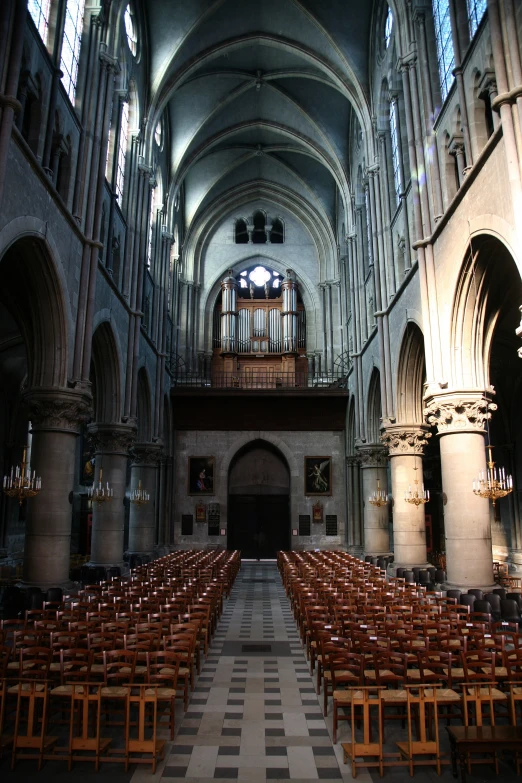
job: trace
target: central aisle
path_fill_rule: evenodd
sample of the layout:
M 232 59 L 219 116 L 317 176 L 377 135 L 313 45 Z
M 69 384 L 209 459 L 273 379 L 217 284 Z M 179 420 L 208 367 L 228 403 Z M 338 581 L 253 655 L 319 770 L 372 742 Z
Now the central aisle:
M 292 615 L 275 563 L 247 563 L 243 564 L 229 599 L 185 716 L 165 764 L 157 779 L 181 779 L 188 783 L 210 778 L 224 781 L 234 779 L 256 783 L 272 780 L 351 779 L 348 766 L 341 770 L 325 723 Z M 363 771 L 357 778 L 363 781 L 367 778 Z

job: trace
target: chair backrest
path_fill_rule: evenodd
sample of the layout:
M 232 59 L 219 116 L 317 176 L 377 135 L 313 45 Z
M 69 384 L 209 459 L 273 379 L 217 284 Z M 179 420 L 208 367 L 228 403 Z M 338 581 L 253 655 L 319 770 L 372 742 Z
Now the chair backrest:
M 519 606 L 517 602 L 513 600 L 501 600 L 501 617 L 507 619 L 513 619 L 517 621 L 517 622 L 522 619 Z
M 105 685 L 119 685 L 131 683 L 133 682 L 136 663 L 136 652 L 131 650 L 115 650 L 107 651 L 103 651 L 104 675 L 104 679 Z
M 477 726 L 483 726 L 485 717 L 489 717 L 490 725 L 495 725 L 494 696 L 495 683 L 489 682 L 480 682 L 472 684 L 466 683 L 462 686 L 462 690 L 464 711 L 464 726 L 472 726 L 473 712 L 470 708 L 474 708 L 475 718 L 475 722 Z M 488 706 L 488 711 L 484 711 L 484 706 Z
M 476 599 L 479 600 L 483 600 L 484 596 L 484 595 L 482 590 L 477 588 L 473 588 L 468 590 L 468 595 L 475 595 Z
M 461 594 L 460 599 L 460 605 L 463 606 L 473 606 L 476 600 L 476 596 L 472 593 L 468 593 L 466 594 Z
M 496 612 L 500 612 L 500 597 L 496 592 L 485 593 L 484 599 L 490 604 L 492 611 Z
M 506 598 L 508 600 L 514 600 L 518 605 L 520 611 L 522 608 L 522 594 L 521 594 L 517 592 L 513 592 L 511 593 L 507 593 Z

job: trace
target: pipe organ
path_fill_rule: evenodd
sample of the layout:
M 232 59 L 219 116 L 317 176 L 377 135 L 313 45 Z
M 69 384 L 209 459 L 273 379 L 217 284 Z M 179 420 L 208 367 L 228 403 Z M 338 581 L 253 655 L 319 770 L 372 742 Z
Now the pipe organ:
M 265 373 L 267 377 L 276 378 L 284 374 L 299 372 L 307 373 L 306 346 L 306 317 L 304 307 L 300 299 L 298 285 L 291 270 L 287 270 L 286 278 L 272 272 L 273 278 L 262 285 L 254 285 L 244 272 L 237 280 L 230 269 L 221 283 L 221 301 L 216 304 L 213 321 L 213 372 L 236 373 L 251 378 L 257 374 Z

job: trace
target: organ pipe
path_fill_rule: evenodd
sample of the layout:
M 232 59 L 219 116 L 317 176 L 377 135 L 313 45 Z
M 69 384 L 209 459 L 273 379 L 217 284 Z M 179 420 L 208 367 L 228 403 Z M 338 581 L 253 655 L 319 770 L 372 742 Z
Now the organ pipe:
M 233 276 L 233 270 L 228 270 L 228 276 L 221 282 L 222 298 L 221 325 L 221 349 L 222 353 L 236 353 L 237 349 L 236 343 L 237 339 L 237 321 L 238 317 L 237 306 L 237 291 L 238 285 Z
M 250 311 L 245 308 L 239 310 L 239 316 L 238 325 L 239 329 L 238 340 L 238 351 L 244 353 L 249 353 L 251 349 L 250 344 Z
M 283 348 L 283 353 L 297 353 L 297 321 L 298 317 L 297 302 L 297 285 L 292 270 L 286 270 L 287 277 L 284 280 L 281 286 L 283 299 L 283 305 L 281 314 L 282 326 Z

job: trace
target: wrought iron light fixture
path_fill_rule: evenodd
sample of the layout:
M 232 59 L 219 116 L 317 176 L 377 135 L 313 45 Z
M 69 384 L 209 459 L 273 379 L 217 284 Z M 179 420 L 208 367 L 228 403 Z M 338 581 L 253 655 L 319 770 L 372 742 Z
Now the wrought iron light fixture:
M 429 490 L 425 490 L 423 487 L 419 490 L 419 483 L 417 478 L 415 476 L 413 491 L 411 485 L 410 485 L 408 489 L 404 494 L 404 498 L 405 502 L 415 505 L 417 507 L 422 504 L 425 504 L 429 502 L 430 498 Z M 415 466 L 414 471 L 418 470 L 417 466 Z
M 21 464 L 16 466 L 12 466 L 9 475 L 4 475 L 4 480 L 3 487 L 4 493 L 10 497 L 17 498 L 21 506 L 24 499 L 34 497 L 41 489 L 41 477 L 36 477 L 36 472 L 29 467 L 26 458 L 27 450 L 24 446 Z
M 93 486 L 88 488 L 88 496 L 90 501 L 100 504 L 111 501 L 113 497 L 113 491 L 108 481 L 103 486 L 103 471 L 100 467 L 98 487 Z
M 131 493 L 130 502 L 139 507 L 149 502 L 150 496 L 148 492 L 142 487 L 142 483 L 140 478 L 137 489 L 136 487 Z
M 368 499 L 369 503 L 377 507 L 382 507 L 388 504 L 388 495 L 380 487 L 380 481 L 381 480 L 377 479 L 377 489 L 373 491 L 373 492 Z
M 473 481 L 473 493 L 485 499 L 490 499 L 494 507 L 497 500 L 509 494 L 513 491 L 513 480 L 511 475 L 506 475 L 504 467 L 497 468 L 492 458 L 492 445 L 486 446 L 488 454 L 487 465 L 487 470 L 480 471 L 478 479 Z

